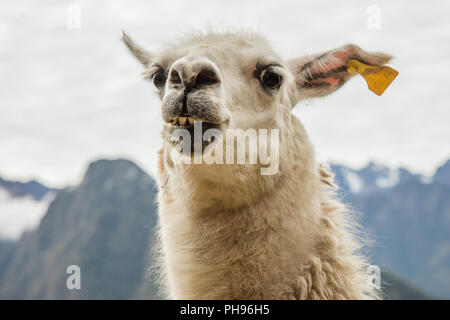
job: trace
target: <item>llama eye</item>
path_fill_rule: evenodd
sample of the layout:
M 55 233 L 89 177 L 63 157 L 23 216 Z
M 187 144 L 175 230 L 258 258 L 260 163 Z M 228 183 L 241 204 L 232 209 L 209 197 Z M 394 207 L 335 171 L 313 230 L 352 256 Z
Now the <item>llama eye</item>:
M 280 85 L 281 85 L 282 77 L 281 75 L 277 73 L 269 66 L 261 72 L 259 79 L 262 85 L 269 89 L 279 89 Z
M 160 70 L 154 74 L 153 79 L 153 84 L 154 84 L 156 88 L 161 89 L 165 84 L 167 79 L 167 75 L 165 74 L 164 70 Z

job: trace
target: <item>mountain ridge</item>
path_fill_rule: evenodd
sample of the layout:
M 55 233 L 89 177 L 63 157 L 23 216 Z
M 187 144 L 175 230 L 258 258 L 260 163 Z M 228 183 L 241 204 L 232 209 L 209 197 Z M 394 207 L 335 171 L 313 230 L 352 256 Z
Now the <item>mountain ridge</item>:
M 29 196 L 33 198 L 34 200 L 39 201 L 41 200 L 51 192 L 57 191 L 59 189 L 48 187 L 39 182 L 35 180 L 30 180 L 26 182 L 23 182 L 11 180 L 6 180 L 0 177 L 0 188 L 3 189 L 9 193 L 11 197 L 22 197 Z

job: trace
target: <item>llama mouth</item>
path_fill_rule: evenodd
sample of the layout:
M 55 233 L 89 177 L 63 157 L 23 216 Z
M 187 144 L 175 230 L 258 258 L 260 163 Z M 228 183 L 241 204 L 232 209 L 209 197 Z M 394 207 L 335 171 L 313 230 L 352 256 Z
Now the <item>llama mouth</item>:
M 180 127 L 186 127 L 193 126 L 196 121 L 200 121 L 192 117 L 186 116 L 180 116 L 176 118 L 169 121 L 173 126 Z
M 210 122 L 205 120 L 192 117 L 185 115 L 172 119 L 168 122 L 171 130 L 170 131 L 172 132 L 177 129 L 186 129 L 189 131 L 194 130 L 194 128 L 201 128 L 202 136 L 206 131 L 210 129 L 214 129 L 223 130 L 226 125 L 229 121 L 217 122 Z
M 187 148 L 193 153 L 203 152 L 207 146 L 211 145 L 218 139 L 216 139 L 219 135 L 221 136 L 228 124 L 228 120 L 218 123 L 210 122 L 187 116 L 180 116 L 177 118 L 173 119 L 167 123 L 164 132 L 167 134 L 163 134 L 173 146 L 179 145 L 182 141 L 183 148 Z M 209 132 L 215 132 L 211 135 L 207 131 L 211 129 L 216 129 Z

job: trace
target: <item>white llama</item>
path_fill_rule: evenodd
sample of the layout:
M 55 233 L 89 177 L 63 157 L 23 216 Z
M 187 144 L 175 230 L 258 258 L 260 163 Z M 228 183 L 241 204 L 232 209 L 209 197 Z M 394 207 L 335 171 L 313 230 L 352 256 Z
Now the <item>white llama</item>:
M 123 40 L 133 54 L 146 68 L 145 75 L 152 80 L 162 101 L 163 139 L 159 167 L 159 228 L 164 274 L 170 298 L 179 299 L 364 299 L 377 298 L 377 293 L 367 288 L 366 261 L 359 252 L 360 244 L 354 233 L 354 219 L 343 205 L 334 199 L 332 177 L 323 166 L 316 163 L 313 149 L 302 123 L 290 112 L 301 99 L 324 96 L 340 88 L 352 75 L 347 72 L 347 60 L 355 59 L 369 65 L 382 66 L 391 59 L 388 54 L 366 52 L 354 45 L 348 45 L 317 55 L 284 60 L 274 53 L 269 45 L 260 35 L 249 32 L 217 33 L 208 32 L 203 34 L 194 34 L 156 54 L 150 53 L 134 43 L 128 35 L 124 34 Z M 175 161 L 175 142 L 170 138 L 176 128 L 192 129 L 194 122 L 219 130 L 261 128 L 279 130 L 279 164 L 277 174 L 261 175 L 262 164 L 186 164 Z M 205 141 L 200 152 L 204 152 L 209 143 L 218 143 L 217 139 L 212 142 Z

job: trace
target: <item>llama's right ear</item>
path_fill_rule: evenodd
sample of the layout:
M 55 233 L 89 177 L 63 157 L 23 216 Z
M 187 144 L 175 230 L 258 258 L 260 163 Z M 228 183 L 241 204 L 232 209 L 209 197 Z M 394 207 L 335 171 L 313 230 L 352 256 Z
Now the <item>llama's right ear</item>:
M 149 67 L 152 61 L 152 57 L 151 53 L 147 51 L 135 43 L 130 36 L 128 36 L 123 30 L 122 34 L 122 40 L 128 48 L 133 55 L 147 68 Z

